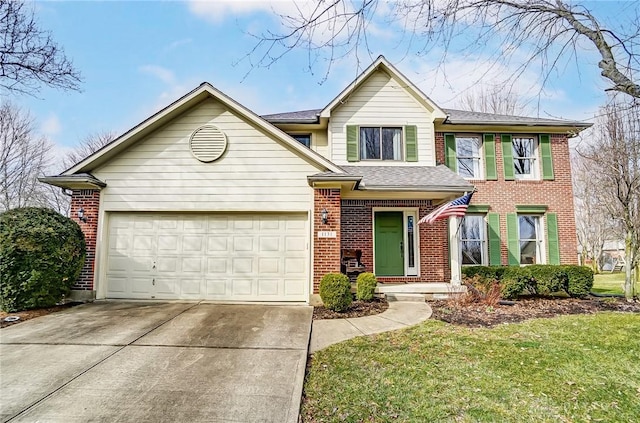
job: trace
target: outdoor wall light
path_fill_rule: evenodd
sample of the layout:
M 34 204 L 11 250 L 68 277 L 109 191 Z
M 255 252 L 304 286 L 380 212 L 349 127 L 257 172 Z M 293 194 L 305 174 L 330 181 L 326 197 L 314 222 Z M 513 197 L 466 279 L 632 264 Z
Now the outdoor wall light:
M 323 208 L 322 212 L 321 210 L 321 215 L 322 223 L 324 224 L 328 224 L 328 212 L 326 208 Z
M 86 223 L 87 221 L 87 217 L 84 216 L 85 210 L 82 208 L 80 208 L 77 212 L 78 219 L 81 221 Z

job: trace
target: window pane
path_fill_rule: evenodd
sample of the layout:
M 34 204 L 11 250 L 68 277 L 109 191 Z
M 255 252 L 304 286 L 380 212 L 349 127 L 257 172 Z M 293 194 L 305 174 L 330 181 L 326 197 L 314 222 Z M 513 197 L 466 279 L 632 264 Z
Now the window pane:
M 311 134 L 292 134 L 294 135 L 290 135 L 299 142 L 307 147 L 310 147 Z
M 520 264 L 533 264 L 540 263 L 541 261 L 539 246 L 540 246 L 539 230 L 540 216 L 535 216 L 519 215 L 519 222 L 520 257 Z
M 519 238 L 522 240 L 533 240 L 537 239 L 536 232 L 536 223 L 535 221 L 537 218 L 533 216 L 519 216 Z
M 459 230 L 459 234 L 461 255 L 461 265 L 478 265 L 483 264 L 484 248 L 484 239 L 485 233 L 484 228 L 485 222 L 483 216 L 465 216 L 462 220 Z
M 513 157 L 533 157 L 534 153 L 534 140 L 531 138 L 515 138 L 512 140 L 513 150 Z
M 380 159 L 380 132 L 379 128 L 374 128 L 360 127 L 360 143 L 361 159 L 365 160 L 368 159 Z
M 537 264 L 537 241 L 520 241 L 520 264 Z
M 463 241 L 461 246 L 462 252 L 462 265 L 478 265 L 482 264 L 482 243 L 479 241 Z
M 400 128 L 382 128 L 382 160 L 400 160 L 402 156 L 401 154 L 402 148 L 401 149 L 402 132 Z
M 407 232 L 408 263 L 408 267 L 415 267 L 415 261 L 414 238 L 414 216 L 408 216 L 407 225 Z
M 480 143 L 480 139 L 475 137 L 468 137 L 460 138 L 456 136 L 456 149 L 458 157 L 479 157 Z
M 532 166 L 531 159 L 514 159 L 515 173 L 517 175 L 530 175 L 531 173 L 531 168 Z
M 473 178 L 479 176 L 479 160 L 470 158 L 458 158 L 458 174 L 463 177 L 469 178 Z

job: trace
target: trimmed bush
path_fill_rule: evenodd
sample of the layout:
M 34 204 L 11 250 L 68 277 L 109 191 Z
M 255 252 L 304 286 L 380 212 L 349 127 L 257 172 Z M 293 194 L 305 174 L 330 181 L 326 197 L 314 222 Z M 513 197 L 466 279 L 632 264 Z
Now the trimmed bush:
M 543 295 L 547 296 L 559 292 L 568 292 L 568 287 L 569 283 L 568 276 L 563 266 L 551 265 L 533 265 L 522 268 L 528 270 L 535 281 L 534 288 L 535 292 L 530 292 L 533 294 Z
M 534 282 L 532 279 L 531 274 L 523 268 L 513 266 L 511 267 L 506 267 L 503 273 L 502 278 L 499 282 L 501 286 L 501 294 L 504 299 L 514 299 L 521 295 L 526 291 L 530 291 Z
M 339 312 L 346 311 L 352 302 L 351 285 L 349 279 L 346 275 L 338 273 L 328 273 L 320 281 L 319 293 L 325 307 L 331 310 Z
M 52 306 L 60 302 L 64 296 L 68 295 L 83 266 L 86 252 L 84 236 L 78 224 L 66 217 L 50 209 L 27 207 L 8 211 L 0 215 L 0 309 L 10 312 Z
M 472 278 L 477 275 L 481 276 L 483 278 L 493 280 L 501 280 L 505 271 L 507 268 L 503 266 L 466 266 L 462 268 L 462 275 L 467 277 Z
M 564 265 L 566 266 L 561 266 L 568 277 L 568 287 L 567 292 L 572 297 L 583 297 L 590 294 L 594 281 L 594 273 L 589 267 L 573 265 Z
M 364 301 L 370 301 L 374 298 L 375 290 L 377 284 L 377 280 L 374 274 L 368 272 L 364 272 L 359 274 L 356 281 L 356 299 Z

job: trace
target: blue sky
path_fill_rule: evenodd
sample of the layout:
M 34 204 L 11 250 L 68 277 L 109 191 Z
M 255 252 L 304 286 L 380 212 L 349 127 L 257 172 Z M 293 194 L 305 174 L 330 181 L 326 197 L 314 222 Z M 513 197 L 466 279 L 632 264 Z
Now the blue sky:
M 397 33 L 380 28 L 369 40 L 371 54 L 352 55 L 337 62 L 324 82 L 326 64 L 321 61 L 309 72 L 307 50 L 293 51 L 269 68 L 253 68 L 245 57 L 257 43 L 248 33 L 281 28 L 271 10 L 287 12 L 291 6 L 288 1 L 262 2 L 215 1 L 204 3 L 184 1 L 73 1 L 36 1 L 34 5 L 40 26 L 50 31 L 83 75 L 82 93 L 43 88 L 35 97 L 12 95 L 12 100 L 31 112 L 40 132 L 54 142 L 59 153 L 74 146 L 86 135 L 109 129 L 120 134 L 205 81 L 209 82 L 258 114 L 262 114 L 324 107 L 365 67 L 381 53 L 442 107 L 454 107 L 459 96 L 470 86 L 479 86 L 477 81 L 483 73 L 482 58 L 448 54 L 444 73 L 438 65 L 442 58 L 437 48 L 424 58 L 405 53 L 398 46 Z M 581 120 L 590 118 L 605 100 L 604 83 L 599 76 L 594 54 L 583 54 L 578 64 L 564 63 L 551 74 L 549 83 L 539 97 L 540 85 L 535 70 L 526 72 L 514 88 L 524 96 L 535 96 L 533 114 Z M 615 17 L 625 4 L 614 2 L 598 2 L 590 5 Z M 507 66 L 495 73 L 510 72 Z

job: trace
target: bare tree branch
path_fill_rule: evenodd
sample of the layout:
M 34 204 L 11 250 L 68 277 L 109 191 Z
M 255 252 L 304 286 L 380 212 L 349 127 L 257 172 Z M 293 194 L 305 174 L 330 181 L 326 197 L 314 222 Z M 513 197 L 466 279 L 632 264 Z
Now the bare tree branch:
M 583 5 L 563 0 L 399 0 L 393 1 L 371 0 L 319 0 L 314 8 L 298 7 L 296 16 L 279 15 L 286 29 L 280 33 L 271 31 L 257 36 L 258 42 L 247 56 L 253 66 L 270 66 L 290 51 L 301 48 L 309 50 L 309 69 L 322 57 L 326 57 L 328 69 L 335 59 L 354 53 L 372 31 L 381 27 L 398 35 L 407 52 L 411 51 L 418 56 L 432 55 L 435 49 L 444 49 L 439 62 L 444 63 L 447 55 L 455 50 L 455 46 L 464 45 L 460 50 L 469 53 L 488 50 L 492 64 L 516 64 L 516 69 L 511 77 L 513 82 L 527 69 L 533 66 L 539 67 L 543 84 L 548 82 L 549 74 L 561 64 L 586 54 L 585 49 L 598 54 L 601 76 L 611 83 L 608 90 L 624 93 L 640 99 L 640 85 L 636 83 L 638 67 L 637 45 L 640 39 L 640 25 L 637 18 L 638 4 L 631 4 L 625 27 L 607 27 L 603 19 Z M 382 17 L 377 11 L 383 3 L 390 12 Z
M 29 11 L 22 0 L 0 0 L 0 88 L 12 93 L 35 94 L 42 84 L 66 90 L 78 90 L 81 79 L 80 73 L 74 68 L 72 63 L 65 55 L 63 50 L 52 38 L 50 33 L 39 28 L 35 19 L 33 11 Z

